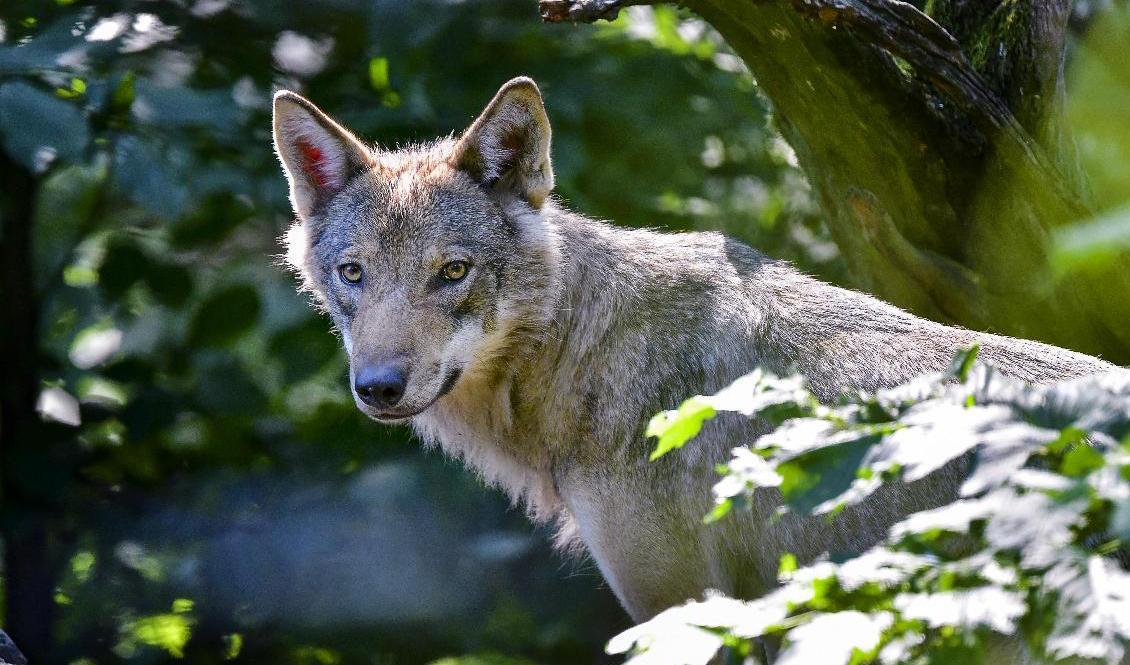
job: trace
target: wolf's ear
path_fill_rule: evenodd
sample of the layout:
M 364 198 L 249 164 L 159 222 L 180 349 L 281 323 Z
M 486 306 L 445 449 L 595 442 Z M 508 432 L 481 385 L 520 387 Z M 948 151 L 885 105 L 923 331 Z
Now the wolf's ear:
M 501 186 L 509 189 L 537 208 L 541 206 L 552 189 L 554 180 L 550 159 L 550 128 L 540 92 L 533 80 L 520 76 L 504 84 L 486 108 L 465 132 L 458 142 L 452 158 L 455 164 L 485 186 Z
M 343 188 L 351 175 L 369 165 L 371 160 L 370 152 L 355 136 L 335 122 L 309 101 L 295 93 L 283 90 L 275 94 L 273 110 L 273 132 L 275 147 L 289 181 L 291 202 L 299 219 L 305 221 L 317 207 Z

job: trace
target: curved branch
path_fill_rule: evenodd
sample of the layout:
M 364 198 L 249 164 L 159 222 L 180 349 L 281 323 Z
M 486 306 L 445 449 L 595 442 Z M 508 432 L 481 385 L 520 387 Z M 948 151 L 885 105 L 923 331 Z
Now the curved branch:
M 1064 176 L 1039 144 L 1021 123 L 1010 107 L 973 66 L 957 39 L 938 23 L 912 5 L 896 0 L 792 0 L 793 6 L 809 18 L 847 29 L 864 40 L 905 61 L 942 96 L 958 107 L 977 128 L 991 136 L 998 147 L 1004 142 L 1011 143 L 1072 211 L 1079 217 L 1087 216 L 1092 212 L 1075 192 L 1067 188 Z M 1061 32 L 1066 25 L 1065 19 L 1060 25 Z
M 1023 126 L 1045 146 L 1054 148 L 1060 139 L 1054 119 L 1059 115 L 1064 99 L 1062 72 L 1068 23 L 1071 16 L 1071 0 L 1043 0 L 1039 2 L 1017 3 L 1006 0 L 933 0 L 930 9 L 931 16 L 955 38 L 975 69 L 998 96 L 1003 99 Z
M 1066 0 L 932 0 L 930 7 L 941 23 L 909 3 L 896 0 L 680 0 L 718 30 L 751 71 L 761 93 L 771 102 L 776 126 L 795 151 L 833 237 L 851 269 L 854 285 L 927 318 L 1039 339 L 1130 362 L 1130 329 L 1111 325 L 1112 314 L 1130 319 L 1130 297 L 1113 303 L 1094 279 L 1079 277 L 1053 279 L 1049 268 L 1049 231 L 1057 225 L 1092 216 L 1074 167 L 1074 151 L 1058 126 L 1062 97 L 1062 50 Z M 620 8 L 640 0 L 541 0 L 546 21 L 612 19 Z M 1130 288 L 1130 277 L 1110 272 L 1103 279 Z
M 792 7 L 802 15 L 833 29 L 844 28 L 865 43 L 875 46 L 904 61 L 942 97 L 959 108 L 968 121 L 993 139 L 995 144 L 1008 143 L 1025 159 L 1075 216 L 1084 218 L 1092 213 L 1078 194 L 1067 187 L 1064 175 L 1017 118 L 1012 109 L 972 65 L 957 38 L 929 16 L 910 4 L 899 0 L 791 0 Z M 590 22 L 615 19 L 622 8 L 633 5 L 661 3 L 647 0 L 540 0 L 541 16 L 545 22 Z M 1045 36 L 1058 26 L 1061 40 L 1066 23 L 1066 12 L 1046 12 L 1035 22 Z M 1043 74 L 1048 74 L 1045 61 L 1029 66 Z M 773 0 L 753 0 L 759 5 Z M 1056 0 L 1057 7 L 1064 0 Z
M 648 0 L 540 0 L 539 7 L 542 20 L 550 23 L 569 22 L 594 22 L 598 20 L 605 20 L 612 21 L 618 16 L 620 9 L 631 5 L 650 4 L 657 4 Z

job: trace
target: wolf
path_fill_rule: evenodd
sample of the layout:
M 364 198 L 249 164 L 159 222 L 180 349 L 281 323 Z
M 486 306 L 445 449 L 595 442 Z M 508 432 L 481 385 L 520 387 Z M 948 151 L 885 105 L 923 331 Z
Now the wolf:
M 640 621 L 713 588 L 738 598 L 754 598 L 773 588 L 783 551 L 808 561 L 826 551 L 863 551 L 904 515 L 952 500 L 958 480 L 945 474 L 885 489 L 831 521 L 793 517 L 770 521 L 781 497 L 770 489 L 756 495 L 751 511 L 708 527 L 701 519 L 711 508 L 716 464 L 727 460 L 730 450 L 766 431 L 756 420 L 720 417 L 708 423 L 694 443 L 651 464 L 644 429 L 650 417 L 692 395 L 714 393 L 758 366 L 777 373 L 798 369 L 821 399 L 831 400 L 844 391 L 880 389 L 947 368 L 956 350 L 978 343 L 981 357 L 1006 374 L 1036 383 L 1115 370 L 1100 359 L 1048 345 L 952 327 L 925 320 L 868 295 L 828 285 L 719 233 L 667 233 L 618 227 L 571 212 L 552 197 L 551 130 L 540 90 L 531 78 L 509 80 L 461 135 L 395 150 L 368 146 L 302 96 L 285 90 L 274 96 L 273 135 L 297 220 L 286 236 L 287 259 L 318 306 L 329 313 L 348 353 L 352 394 L 360 411 L 382 423 L 409 423 L 423 441 L 459 458 L 526 508 L 534 520 L 559 525 L 558 545 L 587 551 L 633 620 Z

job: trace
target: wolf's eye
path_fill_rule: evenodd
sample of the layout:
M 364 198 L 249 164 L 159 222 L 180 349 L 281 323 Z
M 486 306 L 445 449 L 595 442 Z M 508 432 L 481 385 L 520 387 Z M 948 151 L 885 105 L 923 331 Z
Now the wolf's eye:
M 463 279 L 467 274 L 469 269 L 469 265 L 466 261 L 460 260 L 455 260 L 444 265 L 442 269 L 442 275 L 445 280 L 452 282 L 457 282 Z
M 359 264 L 350 262 L 340 266 L 338 270 L 340 276 L 343 281 L 350 284 L 356 284 L 361 281 L 363 274 L 362 268 Z

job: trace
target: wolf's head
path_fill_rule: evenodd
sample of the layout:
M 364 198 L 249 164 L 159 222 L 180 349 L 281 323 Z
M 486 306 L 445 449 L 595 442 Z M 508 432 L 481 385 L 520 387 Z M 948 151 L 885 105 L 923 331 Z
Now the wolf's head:
M 358 407 L 380 421 L 407 419 L 425 410 L 471 375 L 486 376 L 505 364 L 516 343 L 542 328 L 552 316 L 560 260 L 557 234 L 543 212 L 554 181 L 549 157 L 550 131 L 540 92 L 532 80 L 520 77 L 507 83 L 460 138 L 397 150 L 371 149 L 301 96 L 284 90 L 274 97 L 274 143 L 290 185 L 290 194 L 297 221 L 287 236 L 288 260 L 335 322 L 349 355 L 351 382 Z

